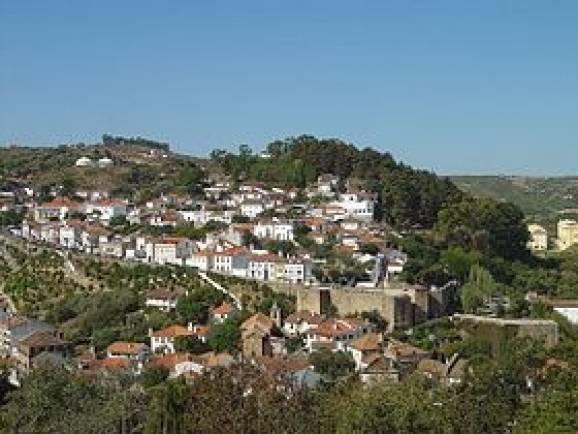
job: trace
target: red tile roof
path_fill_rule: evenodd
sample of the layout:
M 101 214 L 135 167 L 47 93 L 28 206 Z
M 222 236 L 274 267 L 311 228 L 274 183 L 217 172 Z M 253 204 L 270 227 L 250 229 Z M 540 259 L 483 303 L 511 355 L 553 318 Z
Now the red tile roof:
M 181 325 L 175 324 L 154 332 L 152 334 L 153 337 L 163 337 L 174 338 L 180 336 L 192 336 L 193 332 L 186 327 Z
M 225 302 L 220 305 L 213 308 L 212 310 L 212 314 L 215 315 L 227 315 L 233 312 L 234 311 L 234 307 L 230 304 L 226 302 Z
M 330 319 L 323 322 L 316 327 L 312 332 L 317 335 L 329 338 L 333 338 L 337 337 L 346 336 L 355 333 L 358 328 L 345 321 L 336 319 Z
M 204 360 L 200 356 L 196 356 L 189 353 L 175 353 L 152 357 L 151 362 L 150 362 L 152 366 L 161 366 L 169 370 L 173 370 L 176 365 L 181 363 L 188 362 L 194 362 L 199 364 L 204 365 Z
M 114 342 L 107 347 L 107 352 L 110 353 L 131 355 L 135 355 L 140 353 L 144 348 L 145 350 L 146 345 L 142 343 L 130 342 Z
M 97 360 L 93 362 L 94 367 L 99 368 L 110 370 L 115 370 L 128 369 L 130 366 L 130 361 L 124 358 L 113 357 L 111 358 L 106 358 L 101 360 Z

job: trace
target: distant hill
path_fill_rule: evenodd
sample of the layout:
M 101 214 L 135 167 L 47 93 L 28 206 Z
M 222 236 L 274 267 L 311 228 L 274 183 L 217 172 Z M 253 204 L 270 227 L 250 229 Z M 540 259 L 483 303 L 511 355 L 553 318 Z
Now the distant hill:
M 41 191 L 56 186 L 60 186 L 69 191 L 86 190 L 108 190 L 114 195 L 129 197 L 137 193 L 140 199 L 158 196 L 159 192 L 179 191 L 183 193 L 191 193 L 198 185 L 204 175 L 198 160 L 171 152 L 168 144 L 140 138 L 128 138 L 105 136 L 102 144 L 90 144 L 64 145 L 52 147 L 32 147 L 20 146 L 0 147 L 0 185 L 19 184 L 29 185 Z M 90 159 L 91 165 L 78 167 L 76 163 L 81 158 Z M 97 165 L 101 159 L 109 160 L 109 164 L 105 167 Z
M 553 220 L 558 218 L 561 213 L 575 214 L 578 207 L 578 177 L 532 177 L 510 176 L 454 176 L 450 179 L 461 189 L 477 197 L 488 197 L 503 201 L 508 201 L 516 204 L 522 209 L 529 219 L 544 220 Z

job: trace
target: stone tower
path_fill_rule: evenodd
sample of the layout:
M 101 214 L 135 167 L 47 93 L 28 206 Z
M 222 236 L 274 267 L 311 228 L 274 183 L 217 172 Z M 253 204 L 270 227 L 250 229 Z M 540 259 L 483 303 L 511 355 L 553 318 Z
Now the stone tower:
M 280 308 L 278 306 L 276 301 L 275 301 L 272 306 L 270 312 L 270 317 L 274 322 L 277 328 L 280 329 L 282 328 L 282 312 Z

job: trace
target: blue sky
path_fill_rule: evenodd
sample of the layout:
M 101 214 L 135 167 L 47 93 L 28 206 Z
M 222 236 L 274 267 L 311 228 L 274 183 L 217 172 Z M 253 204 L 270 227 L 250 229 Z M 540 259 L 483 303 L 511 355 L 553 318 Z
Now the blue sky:
M 233 147 L 243 142 L 259 148 L 273 139 L 305 133 L 338 138 L 392 152 L 395 157 L 411 164 L 445 173 L 578 174 L 578 1 L 463 1 L 423 0 L 377 1 L 303 0 L 233 1 L 0 0 L 0 144 L 18 143 L 35 145 L 97 141 L 103 133 L 144 136 L 169 141 L 176 150 L 203 155 L 215 147 Z

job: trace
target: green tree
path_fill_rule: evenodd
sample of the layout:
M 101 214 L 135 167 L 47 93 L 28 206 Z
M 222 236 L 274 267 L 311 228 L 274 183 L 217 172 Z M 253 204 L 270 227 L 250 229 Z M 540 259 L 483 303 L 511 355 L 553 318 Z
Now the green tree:
M 233 353 L 236 352 L 240 341 L 241 333 L 240 327 L 242 315 L 234 315 L 215 325 L 211 328 L 207 343 L 212 349 L 219 352 L 225 351 Z
M 142 385 L 146 388 L 154 387 L 162 383 L 167 379 L 169 375 L 169 371 L 165 367 L 161 366 L 147 366 L 140 375 L 139 380 Z
M 355 368 L 355 363 L 350 353 L 341 351 L 333 352 L 324 348 L 314 352 L 310 356 L 310 360 L 314 367 L 316 372 L 322 374 L 327 381 L 332 382 L 339 378 L 353 373 Z
M 482 267 L 478 265 L 474 265 L 470 271 L 470 275 L 466 284 L 461 289 L 460 296 L 464 312 L 474 312 L 486 302 L 495 292 L 497 287 L 495 281 L 490 273 Z
M 206 352 L 210 350 L 210 347 L 205 343 L 195 336 L 179 336 L 175 338 L 174 347 L 177 352 L 185 352 L 195 354 L 201 354 Z

